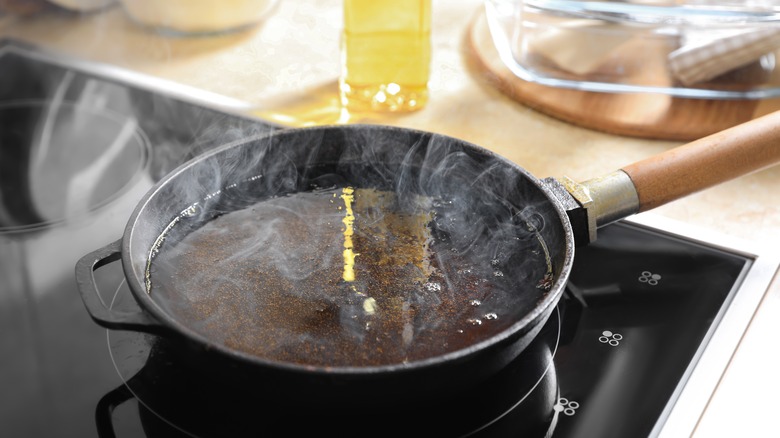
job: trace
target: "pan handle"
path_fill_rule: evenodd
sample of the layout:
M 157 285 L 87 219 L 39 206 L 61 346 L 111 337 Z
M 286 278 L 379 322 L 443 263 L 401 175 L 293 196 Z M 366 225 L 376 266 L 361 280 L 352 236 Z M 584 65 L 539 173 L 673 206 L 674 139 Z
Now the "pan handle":
M 121 239 L 85 255 L 76 263 L 76 279 L 78 288 L 86 308 L 91 317 L 98 325 L 110 329 L 137 331 L 158 335 L 166 335 L 166 328 L 160 324 L 140 308 L 132 311 L 119 311 L 110 309 L 101 298 L 94 276 L 96 270 L 120 259 L 121 255 Z
M 611 173 L 579 183 L 565 177 L 559 182 L 576 201 L 586 216 L 569 212 L 576 238 L 585 243 L 595 240 L 597 228 L 640 212 L 647 211 L 675 200 L 727 181 L 780 163 L 780 111 L 778 111 L 664 152 L 629 165 Z
M 649 210 L 677 199 L 721 183 L 765 168 L 780 162 L 780 112 L 775 112 L 700 139 L 622 168 L 634 184 L 639 200 L 639 211 Z

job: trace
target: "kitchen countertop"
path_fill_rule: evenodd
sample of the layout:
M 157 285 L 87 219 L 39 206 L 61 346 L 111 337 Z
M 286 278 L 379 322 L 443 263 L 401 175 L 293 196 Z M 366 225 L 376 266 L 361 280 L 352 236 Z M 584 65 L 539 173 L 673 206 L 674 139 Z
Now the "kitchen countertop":
M 433 58 L 429 104 L 419 112 L 390 116 L 372 115 L 347 119 L 338 109 L 339 37 L 341 22 L 341 2 L 334 0 L 300 0 L 280 3 L 264 22 L 249 30 L 221 36 L 199 37 L 166 37 L 136 25 L 116 6 L 84 14 L 50 8 L 30 17 L 0 16 L 0 37 L 11 37 L 69 56 L 112 65 L 208 91 L 248 103 L 248 114 L 290 126 L 343 122 L 371 122 L 423 129 L 457 137 L 483 146 L 523 166 L 537 177 L 568 176 L 577 181 L 601 175 L 630 163 L 674 147 L 680 142 L 618 136 L 579 127 L 548 117 L 505 96 L 486 80 L 467 54 L 469 24 L 482 7 L 481 0 L 434 0 L 433 27 Z M 776 419 L 776 393 L 780 393 L 780 349 L 776 345 L 774 334 L 780 332 L 780 281 L 777 277 L 768 291 L 698 427 L 696 436 L 780 436 L 780 426 Z M 780 247 L 780 165 L 731 181 L 654 210 L 650 213 L 772 248 Z

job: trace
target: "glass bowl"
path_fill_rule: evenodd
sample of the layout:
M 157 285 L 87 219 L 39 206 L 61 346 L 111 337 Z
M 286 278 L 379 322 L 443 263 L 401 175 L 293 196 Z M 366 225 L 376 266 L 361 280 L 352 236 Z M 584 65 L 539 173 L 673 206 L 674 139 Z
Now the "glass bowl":
M 763 0 L 729 1 L 632 0 L 620 1 L 541 0 L 486 0 L 486 13 L 491 36 L 503 63 L 521 79 L 549 86 L 599 92 L 643 92 L 662 93 L 678 97 L 713 99 L 762 99 L 780 96 L 780 73 L 776 61 L 780 47 L 780 1 Z
M 272 10 L 279 0 L 120 0 L 124 10 L 133 21 L 144 27 L 153 29 L 162 34 L 174 36 L 204 36 L 236 32 L 252 27 L 262 21 Z

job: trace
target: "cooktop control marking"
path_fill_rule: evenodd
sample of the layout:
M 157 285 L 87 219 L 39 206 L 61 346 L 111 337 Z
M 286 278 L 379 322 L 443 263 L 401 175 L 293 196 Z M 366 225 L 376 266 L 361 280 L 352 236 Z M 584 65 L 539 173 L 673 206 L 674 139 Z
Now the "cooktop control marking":
M 662 276 L 658 274 L 654 274 L 649 271 L 643 271 L 638 279 L 638 281 L 642 283 L 646 283 L 652 286 L 654 286 L 658 284 L 662 277 Z
M 620 333 L 614 333 L 608 330 L 604 330 L 599 338 L 599 342 L 607 344 L 611 346 L 618 346 L 623 337 Z
M 561 397 L 553 408 L 557 412 L 561 412 L 568 416 L 573 416 L 576 414 L 576 410 L 580 407 L 578 402 Z

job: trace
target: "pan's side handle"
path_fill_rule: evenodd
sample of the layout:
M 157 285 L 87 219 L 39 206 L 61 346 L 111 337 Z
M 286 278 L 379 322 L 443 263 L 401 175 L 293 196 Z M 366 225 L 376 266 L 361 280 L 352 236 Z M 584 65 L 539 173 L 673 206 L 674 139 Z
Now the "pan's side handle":
M 780 163 L 780 112 L 775 112 L 706 137 L 627 166 L 622 169 L 632 180 L 638 194 L 639 202 L 639 212 L 649 210 L 677 199 L 746 174 Z
M 140 308 L 132 311 L 119 311 L 110 309 L 104 302 L 99 292 L 94 276 L 94 271 L 120 259 L 121 255 L 121 240 L 118 240 L 84 256 L 77 262 L 75 271 L 78 288 L 86 308 L 91 317 L 97 324 L 106 328 L 137 331 L 160 335 L 165 334 L 166 329 Z

